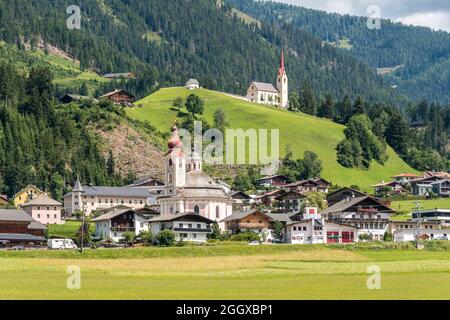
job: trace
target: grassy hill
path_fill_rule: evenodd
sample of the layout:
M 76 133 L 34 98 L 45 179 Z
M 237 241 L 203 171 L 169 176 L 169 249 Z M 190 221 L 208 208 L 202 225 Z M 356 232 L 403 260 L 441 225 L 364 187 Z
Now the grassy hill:
M 201 89 L 194 92 L 205 100 L 205 110 L 204 119 L 212 124 L 214 111 L 221 107 L 225 110 L 226 116 L 231 128 L 239 128 L 246 129 L 253 128 L 280 129 L 280 154 L 284 156 L 285 146 L 290 145 L 296 157 L 302 158 L 304 151 L 310 150 L 318 154 L 324 165 L 323 177 L 336 184 L 347 186 L 356 184 L 367 190 L 374 184 L 387 179 L 393 175 L 402 172 L 416 172 L 399 158 L 390 147 L 388 151 L 389 161 L 383 166 L 374 162 L 368 171 L 344 168 L 337 161 L 335 148 L 340 141 L 344 139 L 344 127 L 328 120 L 318 118 L 303 114 L 297 114 L 267 106 L 250 103 L 219 92 Z M 160 90 L 136 103 L 137 108 L 126 110 L 130 117 L 144 121 L 148 121 L 161 132 L 168 132 L 170 127 L 179 117 L 178 111 L 171 108 L 173 100 L 179 96 L 184 98 L 192 92 L 184 88 L 169 88 Z

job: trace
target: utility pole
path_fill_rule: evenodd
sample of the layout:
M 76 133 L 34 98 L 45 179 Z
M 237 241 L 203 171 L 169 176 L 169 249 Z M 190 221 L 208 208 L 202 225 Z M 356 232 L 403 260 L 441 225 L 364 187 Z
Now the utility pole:
M 81 254 L 83 253 L 84 245 L 84 236 L 85 220 L 85 216 L 84 207 L 82 210 L 82 217 L 81 234 L 81 243 L 80 250 Z

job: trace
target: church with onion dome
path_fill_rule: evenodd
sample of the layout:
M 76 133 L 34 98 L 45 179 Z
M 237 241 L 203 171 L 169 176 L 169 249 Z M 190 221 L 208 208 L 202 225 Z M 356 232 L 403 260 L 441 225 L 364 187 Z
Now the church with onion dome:
M 221 228 L 224 229 L 224 224 L 219 222 L 232 214 L 233 199 L 226 194 L 221 187 L 212 180 L 211 177 L 202 171 L 202 158 L 194 155 L 188 160 L 183 148 L 183 144 L 179 136 L 178 128 L 175 125 L 172 129 L 172 135 L 168 143 L 169 150 L 165 157 L 165 178 L 166 184 L 163 196 L 158 198 L 161 210 L 161 216 L 168 215 L 174 215 L 188 213 L 194 213 L 218 222 Z

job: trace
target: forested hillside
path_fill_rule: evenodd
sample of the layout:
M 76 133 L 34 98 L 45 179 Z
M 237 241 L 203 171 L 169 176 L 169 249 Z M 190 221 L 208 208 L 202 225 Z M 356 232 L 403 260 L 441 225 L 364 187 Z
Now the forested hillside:
M 101 74 L 109 72 L 137 72 L 138 78 L 122 85 L 140 97 L 161 87 L 184 84 L 187 79 L 193 77 L 198 78 L 203 86 L 212 89 L 243 94 L 251 80 L 274 82 L 281 49 L 287 52 L 286 61 L 292 88 L 299 88 L 306 78 L 315 90 L 322 95 L 328 92 L 340 98 L 346 93 L 353 96 L 361 95 L 371 100 L 392 100 L 392 91 L 376 74 L 374 70 L 359 62 L 350 55 L 330 46 L 323 46 L 321 40 L 313 36 L 307 31 L 294 28 L 284 30 L 249 20 L 245 21 L 229 6 L 222 6 L 220 1 L 210 0 L 195 1 L 161 0 L 87 0 L 82 2 L 63 0 L 6 0 L 0 2 L 0 38 L 10 44 L 15 44 L 22 49 L 26 43 L 33 49 L 41 40 L 64 50 L 80 62 L 81 69 L 95 71 Z M 68 5 L 80 4 L 82 15 L 81 30 L 69 30 L 66 25 Z M 103 92 L 118 84 L 109 83 L 102 87 Z
M 257 19 L 274 26 L 278 25 L 284 28 L 286 24 L 305 29 L 319 37 L 325 42 L 348 50 L 353 56 L 375 68 L 381 68 L 380 72 L 385 73 L 386 80 L 390 85 L 397 86 L 396 90 L 414 100 L 426 99 L 435 102 L 450 103 L 450 41 L 450 33 L 439 31 L 433 31 L 429 28 L 408 26 L 386 20 L 381 21 L 381 30 L 370 30 L 367 26 L 367 18 L 345 15 L 333 14 L 275 2 L 266 2 L 250 0 L 226 0 L 229 4 Z

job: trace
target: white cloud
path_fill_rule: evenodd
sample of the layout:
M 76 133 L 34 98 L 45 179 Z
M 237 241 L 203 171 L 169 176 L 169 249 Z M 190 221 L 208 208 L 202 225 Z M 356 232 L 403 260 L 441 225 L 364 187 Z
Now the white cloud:
M 342 14 L 347 14 L 363 16 L 367 16 L 367 8 L 372 5 L 380 6 L 381 14 L 382 18 L 386 18 L 405 23 L 410 24 L 430 27 L 434 29 L 442 29 L 450 32 L 450 0 L 276 0 L 274 1 L 288 3 L 314 9 L 324 10 L 328 12 L 334 12 Z
M 426 26 L 431 28 L 437 30 L 441 29 L 442 30 L 450 31 L 450 12 L 428 12 L 424 13 L 416 13 L 412 15 L 398 18 L 394 20 L 406 24 L 411 25 L 422 26 Z

